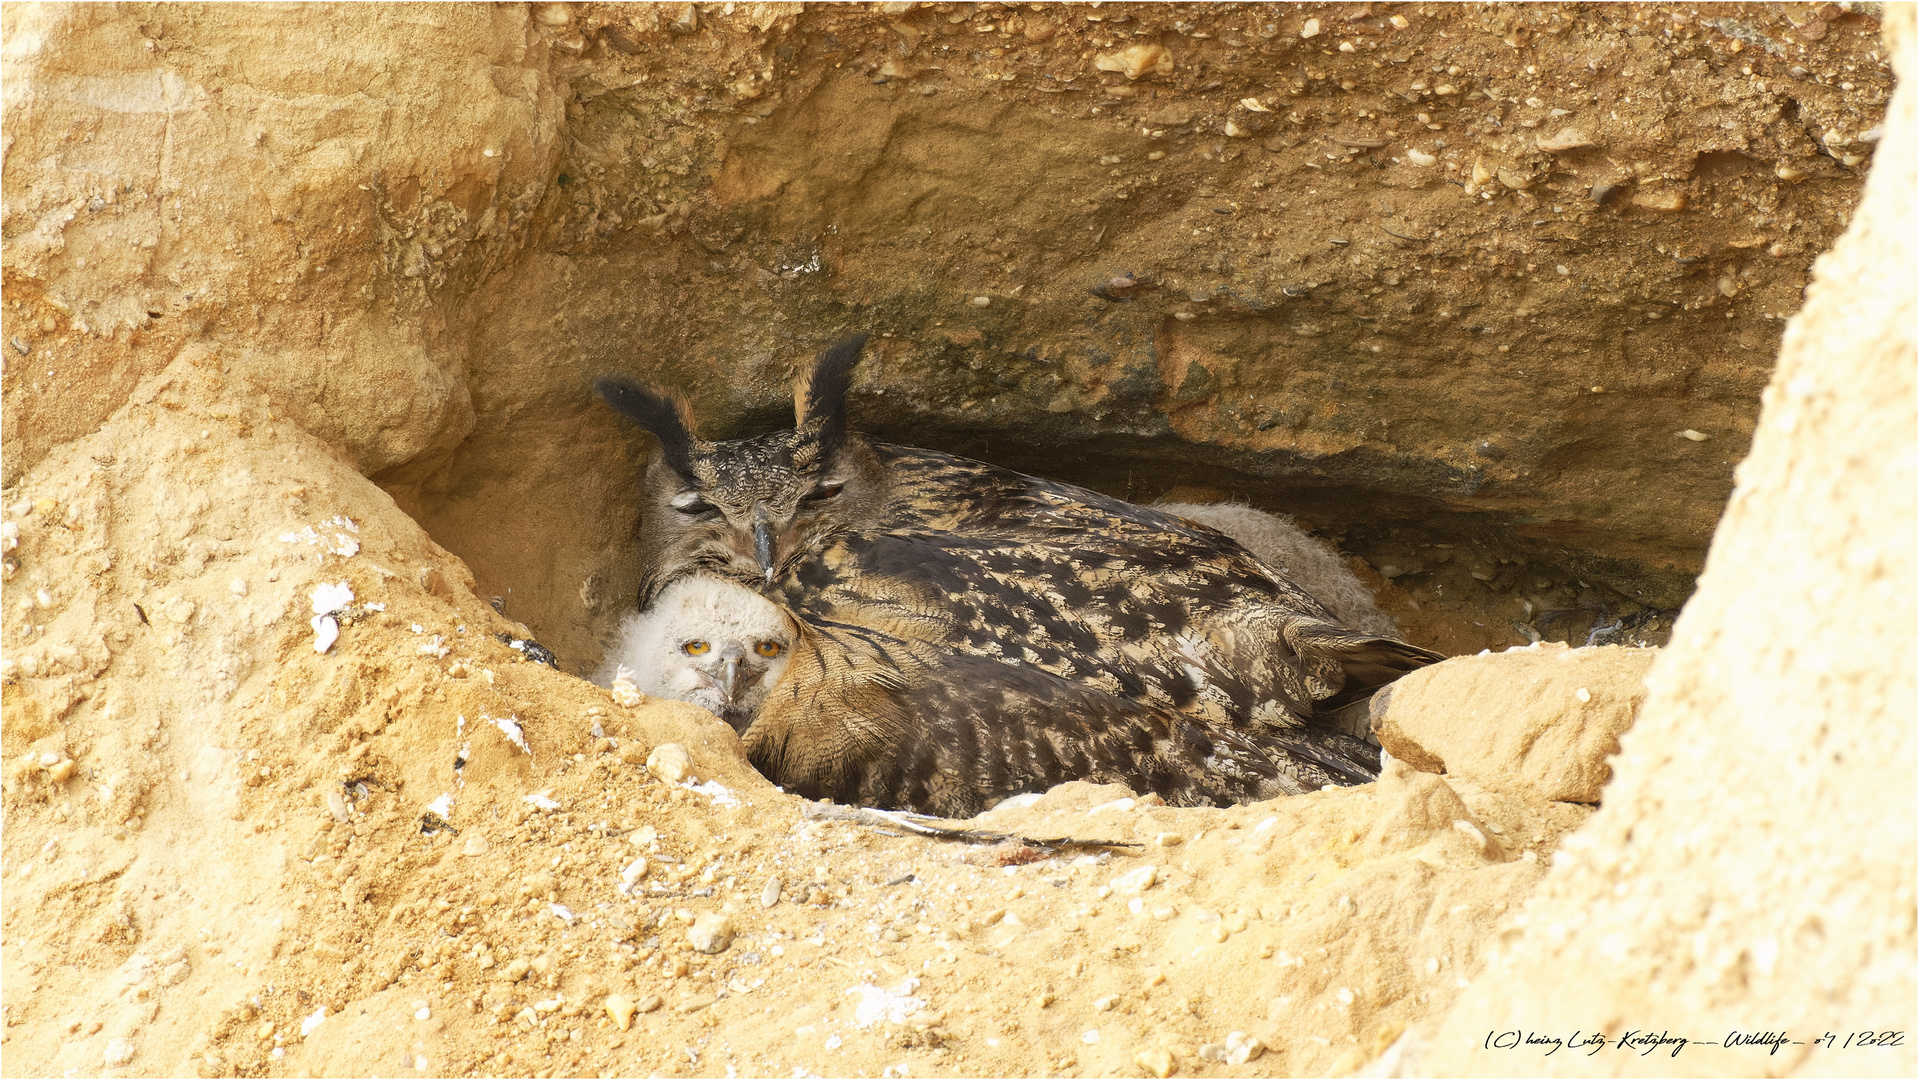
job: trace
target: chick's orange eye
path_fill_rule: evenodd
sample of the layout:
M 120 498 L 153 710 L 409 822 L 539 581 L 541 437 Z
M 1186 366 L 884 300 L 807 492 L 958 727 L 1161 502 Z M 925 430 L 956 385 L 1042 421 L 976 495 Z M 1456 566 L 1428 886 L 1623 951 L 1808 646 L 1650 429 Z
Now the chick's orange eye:
M 761 641 L 756 646 L 757 655 L 768 658 L 775 658 L 783 654 L 784 648 L 780 643 L 771 641 Z
M 708 642 L 701 640 L 693 640 L 685 643 L 682 647 L 685 654 L 697 656 L 705 654 L 711 649 Z

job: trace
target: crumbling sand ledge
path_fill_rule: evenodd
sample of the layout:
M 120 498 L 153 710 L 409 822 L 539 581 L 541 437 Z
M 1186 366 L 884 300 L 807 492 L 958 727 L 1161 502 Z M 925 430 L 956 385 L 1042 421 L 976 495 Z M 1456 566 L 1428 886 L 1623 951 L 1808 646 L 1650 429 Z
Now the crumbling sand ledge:
M 6 489 L 4 939 L 0 968 L 6 1075 L 583 1074 L 1215 1074 L 1655 1072 L 1912 1075 L 1912 1040 L 1882 1051 L 1818 1047 L 1539 1059 L 1481 1049 L 1487 1031 L 1658 1028 L 1702 1039 L 1740 1030 L 1897 1029 L 1914 1015 L 1913 561 L 1912 99 L 1896 96 L 1865 201 L 1790 331 L 1732 507 L 1599 809 L 1549 799 L 1524 751 L 1487 738 L 1469 776 L 1395 766 L 1379 784 L 1224 811 L 1171 810 L 1078 784 L 988 817 L 991 828 L 1141 841 L 1143 854 L 1036 862 L 845 825 L 811 823 L 745 766 L 730 730 L 672 702 L 627 708 L 575 678 L 525 663 L 492 635 L 524 632 L 474 594 L 474 576 L 365 475 L 446 454 L 500 393 L 461 374 L 457 290 L 429 291 L 520 251 L 538 216 L 511 194 L 534 179 L 566 107 L 550 84 L 540 11 L 465 8 L 468 67 L 414 66 L 391 34 L 389 70 L 330 69 L 331 42 L 243 52 L 214 31 L 235 13 L 182 8 L 190 28 L 148 38 L 128 8 L 84 9 L 73 23 L 8 8 L 8 59 L 42 25 L 127 49 L 126 70 L 33 69 L 84 90 L 103 144 L 192 145 L 273 145 L 242 103 L 188 110 L 183 84 L 138 81 L 146 52 L 169 48 L 300 95 L 345 79 L 410 104 L 411 127 L 362 141 L 318 141 L 262 202 L 279 226 L 223 238 L 210 224 L 231 176 L 183 172 L 207 216 L 167 239 L 182 279 L 240 281 L 273 308 L 252 342 L 194 308 L 163 311 L 164 357 L 144 367 L 130 335 L 108 337 L 23 415 L 24 364 L 7 366 L 9 459 L 26 414 L 37 449 Z M 336 288 L 321 270 L 334 192 L 298 180 L 386 164 L 431 179 L 446 132 L 472 134 L 471 169 L 496 161 L 503 195 L 468 260 L 396 243 L 394 263 Z M 1580 754 L 1559 776 L 1600 776 L 1605 741 L 1571 737 L 1596 714 L 1632 709 L 1628 668 L 1530 695 L 1565 710 L 1533 719 Z M 8 146 L 8 296 L 48 302 L 12 227 L 15 189 L 35 169 Z M 327 653 L 314 651 L 312 593 L 345 582 L 363 609 Z M 90 273 L 136 281 L 139 235 L 92 241 Z M 663 742 L 686 746 L 699 787 L 667 784 L 639 764 Z M 406 320 L 330 321 L 367 282 Z M 1912 72 L 1913 11 L 1896 7 L 1885 27 L 1903 76 Z M 698 952 L 690 928 L 722 913 L 735 933 L 723 952 Z M 1512 670 L 1550 681 L 1552 649 L 1512 657 Z M 9 74 L 8 122 L 41 100 Z M 422 814 L 442 796 L 450 830 L 421 833 Z M 1475 688 L 1490 695 L 1502 661 L 1484 657 Z M 408 91 L 467 78 L 469 97 Z

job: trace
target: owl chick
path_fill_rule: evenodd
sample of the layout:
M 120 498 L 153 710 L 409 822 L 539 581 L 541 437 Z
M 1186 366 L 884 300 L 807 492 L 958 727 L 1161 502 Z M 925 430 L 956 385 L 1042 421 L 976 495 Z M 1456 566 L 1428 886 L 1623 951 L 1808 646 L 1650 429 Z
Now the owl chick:
M 688 574 L 728 578 L 767 596 L 794 620 L 793 660 L 742 736 L 750 759 L 767 776 L 798 794 L 964 817 L 997 798 L 1074 779 L 1121 783 L 1183 805 L 1223 805 L 1374 778 L 1378 752 L 1324 721 L 1324 714 L 1439 656 L 1345 626 L 1319 602 L 1224 534 L 1158 510 L 941 452 L 887 444 L 846 430 L 845 399 L 864 339 L 854 337 L 822 352 L 796 393 L 794 428 L 725 443 L 700 440 L 684 403 L 669 392 L 615 376 L 598 380 L 601 396 L 661 443 L 642 480 L 642 609 Z
M 593 682 L 608 687 L 623 667 L 643 693 L 698 704 L 743 733 L 788 665 L 794 635 L 786 615 L 765 598 L 735 582 L 706 574 L 681 577 L 663 589 L 647 609 L 627 615 Z
M 1378 607 L 1375 597 L 1329 546 L 1299 528 L 1290 518 L 1234 503 L 1200 504 L 1161 501 L 1153 508 L 1209 527 L 1233 539 L 1275 571 L 1282 574 L 1328 608 L 1344 625 L 1373 634 L 1390 635 L 1397 633 L 1397 622 Z

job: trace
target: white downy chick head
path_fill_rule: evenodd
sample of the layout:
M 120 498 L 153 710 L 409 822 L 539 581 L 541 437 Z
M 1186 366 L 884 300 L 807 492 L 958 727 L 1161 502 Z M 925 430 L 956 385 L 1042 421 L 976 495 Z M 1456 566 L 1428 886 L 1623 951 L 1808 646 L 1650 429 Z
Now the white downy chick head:
M 693 574 L 670 583 L 647 610 L 627 616 L 595 682 L 608 684 L 620 665 L 630 669 L 633 682 L 644 693 L 688 702 L 709 710 L 742 733 L 748 727 L 771 687 L 778 682 L 789 661 L 794 635 L 788 616 L 766 599 L 734 581 Z

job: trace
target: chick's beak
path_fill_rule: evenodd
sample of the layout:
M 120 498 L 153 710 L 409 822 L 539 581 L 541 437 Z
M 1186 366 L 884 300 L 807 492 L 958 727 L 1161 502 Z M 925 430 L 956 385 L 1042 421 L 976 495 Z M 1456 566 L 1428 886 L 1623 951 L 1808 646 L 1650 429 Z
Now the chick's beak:
M 737 702 L 738 692 L 743 688 L 741 676 L 741 666 L 744 654 L 739 650 L 730 648 L 723 653 L 723 666 L 718 676 L 718 687 L 725 701 L 730 704 Z

